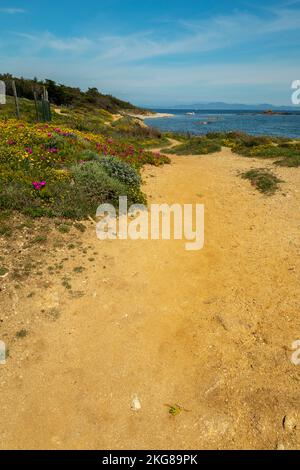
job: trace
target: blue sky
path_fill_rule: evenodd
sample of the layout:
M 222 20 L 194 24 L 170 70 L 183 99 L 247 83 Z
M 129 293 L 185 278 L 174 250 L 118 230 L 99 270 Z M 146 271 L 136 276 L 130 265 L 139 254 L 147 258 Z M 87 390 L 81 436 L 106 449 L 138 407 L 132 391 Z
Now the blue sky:
M 189 104 L 206 101 L 224 101 L 228 102 L 290 104 L 292 80 L 300 79 L 300 1 L 286 0 L 238 0 L 234 1 L 214 0 L 87 0 L 80 2 L 65 0 L 0 0 L 0 71 L 30 77 L 49 78 L 85 89 L 89 86 L 96 86 L 100 90 L 141 105 L 168 106 L 174 104 Z

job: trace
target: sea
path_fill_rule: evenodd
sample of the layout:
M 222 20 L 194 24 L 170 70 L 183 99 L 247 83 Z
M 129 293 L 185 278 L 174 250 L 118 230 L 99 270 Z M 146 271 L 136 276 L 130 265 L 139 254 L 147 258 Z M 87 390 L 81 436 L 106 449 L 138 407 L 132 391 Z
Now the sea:
M 220 110 L 168 109 L 158 109 L 152 110 L 158 113 L 164 113 L 173 114 L 173 117 L 153 118 L 148 118 L 144 121 L 152 127 L 165 131 L 171 131 L 179 133 L 188 133 L 192 135 L 202 135 L 211 132 L 219 132 L 242 131 L 252 135 L 268 135 L 295 138 L 300 138 L 300 107 L 298 111 L 293 111 L 287 114 L 264 114 L 260 111 Z

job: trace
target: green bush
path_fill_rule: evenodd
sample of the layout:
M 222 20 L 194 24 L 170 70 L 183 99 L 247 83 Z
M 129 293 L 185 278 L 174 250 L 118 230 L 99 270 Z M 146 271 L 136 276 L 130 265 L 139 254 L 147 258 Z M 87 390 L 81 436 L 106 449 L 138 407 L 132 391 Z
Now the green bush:
M 141 183 L 141 179 L 139 175 L 135 169 L 129 164 L 121 160 L 116 157 L 106 156 L 99 159 L 100 164 L 108 175 L 129 186 L 139 187 Z
M 300 153 L 297 155 L 291 155 L 293 156 L 286 157 L 283 159 L 275 162 L 276 165 L 288 167 L 299 167 L 300 165 Z
M 26 207 L 31 203 L 32 199 L 31 193 L 30 189 L 23 184 L 19 182 L 12 182 L 5 184 L 0 183 L 0 208 L 8 210 L 21 210 Z
M 52 137 L 44 144 L 45 148 L 52 148 L 63 149 L 65 146 L 66 140 L 61 136 L 57 135 Z
M 99 160 L 99 156 L 95 151 L 88 149 L 87 149 L 79 153 L 78 156 L 78 160 L 87 161 L 97 161 Z
M 71 166 L 71 174 L 74 180 L 74 186 L 80 191 L 84 191 L 84 194 L 91 200 L 95 199 L 100 203 L 104 201 L 113 201 L 117 199 L 120 194 L 126 192 L 126 187 L 116 180 L 109 176 L 98 162 L 88 162 L 84 164 Z
M 63 183 L 52 189 L 52 195 L 57 214 L 69 218 L 84 219 L 86 216 L 94 214 L 98 206 L 105 202 L 117 204 L 119 196 L 127 194 L 127 187 L 118 181 L 108 176 L 99 163 L 93 162 L 88 162 L 84 164 L 75 165 L 70 169 L 72 177 L 71 183 Z
M 80 219 L 84 219 L 89 215 L 93 215 L 100 204 L 107 202 L 117 206 L 119 201 L 118 197 L 127 195 L 129 205 L 136 203 L 145 203 L 145 197 L 137 185 L 128 185 L 108 175 L 106 171 L 99 162 L 90 161 L 83 164 L 73 165 L 70 169 L 70 180 L 58 182 L 49 182 L 45 188 L 35 192 L 26 184 L 11 182 L 0 187 L 0 209 L 18 210 L 32 217 L 52 216 Z
M 233 151 L 242 155 L 245 156 L 264 159 L 274 158 L 279 159 L 275 163 L 281 166 L 295 167 L 300 166 L 300 151 L 299 144 L 290 144 L 286 143 L 277 145 L 278 144 L 270 143 L 272 144 L 267 144 L 250 147 L 246 147 L 243 145 L 237 145 L 233 147 Z

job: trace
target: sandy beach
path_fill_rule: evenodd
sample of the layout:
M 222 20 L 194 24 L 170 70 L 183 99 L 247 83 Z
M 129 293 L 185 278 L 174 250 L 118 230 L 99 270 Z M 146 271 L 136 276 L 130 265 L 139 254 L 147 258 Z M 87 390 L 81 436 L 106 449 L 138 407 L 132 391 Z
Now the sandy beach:
M 143 120 L 147 119 L 151 119 L 162 118 L 174 117 L 174 114 L 166 113 L 155 113 L 151 114 L 128 114 L 129 116 Z

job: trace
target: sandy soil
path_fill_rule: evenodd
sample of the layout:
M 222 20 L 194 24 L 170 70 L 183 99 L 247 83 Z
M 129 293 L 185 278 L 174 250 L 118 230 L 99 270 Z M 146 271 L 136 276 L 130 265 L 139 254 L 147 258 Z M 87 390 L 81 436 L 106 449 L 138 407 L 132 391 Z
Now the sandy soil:
M 63 111 L 59 108 L 54 108 L 54 112 L 60 115 L 64 115 L 66 113 L 62 112 Z
M 171 449 L 245 448 L 266 449 L 300 448 L 300 367 L 291 363 L 291 343 L 300 337 L 299 281 L 299 241 L 300 169 L 277 168 L 276 172 L 285 182 L 274 196 L 266 197 L 254 190 L 248 182 L 236 176 L 238 171 L 272 164 L 233 155 L 225 148 L 222 153 L 208 156 L 172 157 L 172 164 L 159 168 L 146 168 L 144 172 L 145 189 L 151 202 L 204 203 L 206 213 L 205 248 L 197 252 L 185 251 L 182 241 L 98 241 L 91 223 L 85 235 L 76 235 L 86 249 L 69 257 L 63 271 L 71 275 L 75 266 L 83 265 L 85 270 L 71 279 L 72 291 L 68 291 L 52 277 L 37 279 L 14 291 L 7 279 L 1 280 L 1 336 L 9 340 L 10 354 L 6 365 L 0 366 L 1 411 L 0 416 L 0 448 L 6 448 Z M 188 410 L 174 416 L 169 415 L 167 404 L 178 404 Z M 29 332 L 25 338 L 12 338 L 9 331 L 14 328 L 26 328 Z M 66 250 L 63 246 L 54 254 L 45 254 L 45 259 L 64 258 Z M 136 393 L 142 409 L 133 412 L 131 403 Z M 95 262 L 87 261 L 93 253 Z
M 129 116 L 137 118 L 141 120 L 149 119 L 162 118 L 173 117 L 174 115 L 175 114 L 165 113 L 152 113 L 150 114 L 128 114 Z
M 120 114 L 112 114 L 112 121 L 114 122 L 120 120 L 123 116 Z

